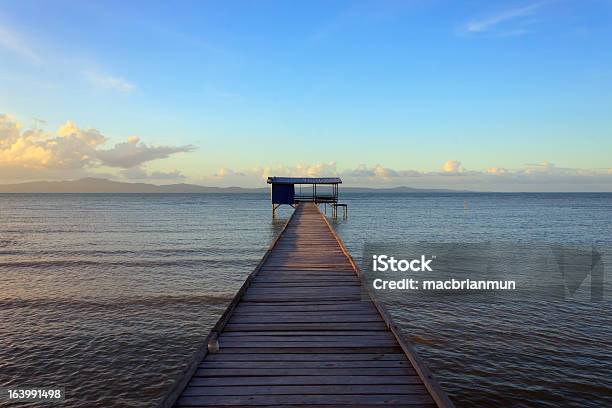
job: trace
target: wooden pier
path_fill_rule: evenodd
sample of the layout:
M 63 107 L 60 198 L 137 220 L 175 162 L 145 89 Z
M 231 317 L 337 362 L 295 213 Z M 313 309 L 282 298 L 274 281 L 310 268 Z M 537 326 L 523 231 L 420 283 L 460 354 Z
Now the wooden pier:
M 281 407 L 362 407 L 381 406 L 404 407 L 453 407 L 452 403 L 440 388 L 385 312 L 362 283 L 361 273 L 331 226 L 313 203 L 301 203 L 259 264 L 247 279 L 173 390 L 161 403 L 161 407 L 251 407 L 258 406 Z

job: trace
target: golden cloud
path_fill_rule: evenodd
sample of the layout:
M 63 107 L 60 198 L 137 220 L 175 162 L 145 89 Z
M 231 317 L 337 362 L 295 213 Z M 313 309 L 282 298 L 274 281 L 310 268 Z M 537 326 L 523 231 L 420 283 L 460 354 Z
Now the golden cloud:
M 4 114 L 0 114 L 0 166 L 27 169 L 79 169 L 103 166 L 128 169 L 156 159 L 166 158 L 175 153 L 186 152 L 194 150 L 194 146 L 152 146 L 141 142 L 139 137 L 134 136 L 130 137 L 127 142 L 115 144 L 111 149 L 103 149 L 99 148 L 106 143 L 107 138 L 95 129 L 81 129 L 70 121 L 65 122 L 57 131 L 54 136 L 37 129 L 22 130 L 21 124 L 11 116 Z

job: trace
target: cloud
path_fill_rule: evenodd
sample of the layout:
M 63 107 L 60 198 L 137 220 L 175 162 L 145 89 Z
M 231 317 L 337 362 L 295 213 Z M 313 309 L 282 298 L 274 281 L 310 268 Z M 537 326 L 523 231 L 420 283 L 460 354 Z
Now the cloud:
M 508 174 L 509 172 L 509 170 L 505 168 L 497 167 L 489 167 L 491 168 L 487 168 L 485 172 L 488 174 L 499 175 Z
M 448 174 L 452 174 L 463 173 L 465 170 L 462 166 L 460 161 L 454 160 L 447 160 L 442 166 L 442 172 Z
M 0 114 L 0 163 L 23 167 L 36 168 L 65 169 L 73 169 L 82 168 L 92 162 L 95 158 L 97 147 L 105 142 L 106 138 L 95 129 L 79 129 L 70 121 L 66 122 L 58 131 L 56 136 L 51 136 L 38 129 L 22 131 L 21 124 L 8 115 Z
M 236 170 L 225 167 L 221 167 L 218 171 L 211 175 L 203 177 L 194 181 L 198 183 L 217 186 L 226 186 L 231 185 L 247 187 L 260 186 L 265 185 L 265 181 L 269 176 L 280 175 L 291 177 L 315 177 L 338 176 L 339 174 L 335 162 L 318 162 L 320 163 L 309 164 L 299 163 L 296 165 L 290 166 L 282 164 L 256 166 L 248 169 L 240 170 Z
M 176 153 L 192 151 L 194 146 L 152 146 L 144 143 L 137 137 L 130 137 L 127 142 L 115 144 L 112 148 L 103 151 L 102 147 L 108 140 L 101 132 L 94 128 L 84 129 L 68 120 L 52 135 L 40 129 L 23 129 L 20 123 L 10 115 L 0 113 L 0 169 L 3 174 L 48 174 L 52 171 L 56 174 L 69 174 L 68 170 L 85 170 L 106 166 L 126 169 L 135 167 L 154 160 L 166 158 Z M 159 179 L 170 178 L 182 178 L 179 173 L 154 172 L 146 176 Z
M 225 178 L 228 177 L 235 176 L 244 177 L 247 175 L 243 172 L 238 172 L 228 168 L 223 167 L 221 168 L 220 168 L 218 172 L 213 175 L 213 177 Z
M 407 177 L 419 177 L 422 173 L 412 170 L 397 170 L 385 167 L 379 164 L 374 165 L 373 167 L 369 167 L 363 163 L 352 169 L 347 169 L 341 172 L 341 175 L 345 177 L 378 179 L 385 179 Z
M 309 164 L 300 163 L 294 166 L 289 166 L 281 165 L 257 167 L 252 171 L 259 174 L 260 178 L 265 179 L 276 174 L 281 174 L 290 177 L 313 177 L 336 176 L 338 173 L 336 167 L 336 162 L 332 162 Z
M 125 93 L 129 93 L 136 90 L 136 85 L 124 78 L 93 70 L 88 69 L 84 66 L 98 65 L 94 63 L 85 63 L 81 58 L 67 57 L 64 55 L 55 55 L 45 54 L 37 50 L 25 40 L 23 36 L 5 26 L 0 24 L 0 47 L 5 49 L 20 57 L 25 59 L 34 64 L 44 66 L 40 63 L 44 62 L 45 71 L 52 70 L 56 70 L 71 75 L 75 75 L 82 74 L 95 88 L 105 89 Z M 50 48 L 38 46 L 39 49 L 44 50 Z
M 85 71 L 84 74 L 85 76 L 95 87 L 103 89 L 118 91 L 124 93 L 129 93 L 135 90 L 137 88 L 134 84 L 123 78 L 95 72 L 89 71 Z
M 4 26 L 0 25 L 0 47 L 4 48 L 34 63 L 39 63 L 41 59 L 37 53 L 33 51 L 31 47 L 16 33 Z
M 150 172 L 142 167 L 135 167 L 127 169 L 121 170 L 120 174 L 127 180 L 142 180 L 140 181 L 148 180 L 146 181 L 155 180 L 182 180 L 186 179 L 186 176 L 176 169 L 172 171 L 167 172 L 157 171 Z
M 503 10 L 495 14 L 479 19 L 469 21 L 465 26 L 465 32 L 473 34 L 481 34 L 494 32 L 501 36 L 517 36 L 529 33 L 523 26 L 533 21 L 525 19 L 532 16 L 540 9 L 551 1 L 541 1 L 514 8 Z M 520 25 L 518 27 L 508 27 L 512 23 Z
M 378 164 L 371 166 L 361 164 L 351 168 L 339 169 L 335 162 L 310 164 L 262 166 L 242 171 L 230 170 L 225 168 L 214 175 L 199 181 L 204 184 L 221 186 L 238 185 L 246 187 L 261 186 L 264 179 L 270 176 L 318 177 L 323 176 L 341 176 L 344 186 L 357 186 L 388 187 L 405 186 L 421 188 L 443 188 L 488 191 L 612 191 L 612 169 L 581 169 L 560 167 L 550 162 L 530 163 L 518 168 L 507 168 L 494 165 L 483 170 L 467 170 L 459 160 L 449 160 L 441 164 L 441 171 L 422 171 L 407 169 L 395 169 Z
M 129 137 L 127 142 L 115 144 L 113 148 L 106 150 L 97 150 L 96 157 L 104 165 L 112 167 L 129 168 L 137 166 L 149 161 L 166 158 L 173 154 L 194 151 L 195 147 L 191 145 L 177 146 L 178 147 L 168 146 L 153 146 L 140 142 L 139 137 Z

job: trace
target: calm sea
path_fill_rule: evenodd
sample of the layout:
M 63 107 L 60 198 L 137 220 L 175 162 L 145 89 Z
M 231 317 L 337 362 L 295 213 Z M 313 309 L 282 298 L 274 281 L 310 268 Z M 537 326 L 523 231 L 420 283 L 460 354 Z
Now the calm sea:
M 273 221 L 267 195 L 179 194 L 174 195 L 54 194 L 0 194 L 0 386 L 64 386 L 67 394 L 66 407 L 151 407 L 164 395 L 250 271 L 254 268 L 274 236 L 283 227 L 283 218 Z M 354 257 L 360 261 L 366 242 L 492 243 L 509 249 L 537 245 L 573 245 L 596 248 L 602 255 L 605 283 L 603 302 L 580 297 L 561 299 L 543 295 L 468 300 L 458 296 L 417 299 L 387 305 L 397 321 L 414 342 L 419 353 L 458 407 L 612 407 L 612 308 L 610 300 L 610 249 L 612 245 L 612 194 L 346 194 L 341 198 L 349 204 L 350 218 L 334 224 Z

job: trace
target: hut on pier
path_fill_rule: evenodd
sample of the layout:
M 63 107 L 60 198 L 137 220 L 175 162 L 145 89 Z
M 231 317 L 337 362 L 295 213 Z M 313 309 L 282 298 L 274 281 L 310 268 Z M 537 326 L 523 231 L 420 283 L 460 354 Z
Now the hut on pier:
M 277 209 L 282 205 L 290 205 L 294 207 L 301 202 L 312 202 L 318 206 L 322 204 L 331 206 L 333 219 L 337 217 L 337 207 L 344 208 L 344 216 L 346 219 L 348 212 L 347 205 L 338 202 L 338 185 L 342 183 L 341 179 L 337 177 L 323 177 L 319 178 L 301 177 L 268 177 L 267 182 L 271 187 L 272 216 L 274 217 Z

